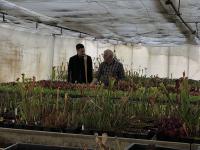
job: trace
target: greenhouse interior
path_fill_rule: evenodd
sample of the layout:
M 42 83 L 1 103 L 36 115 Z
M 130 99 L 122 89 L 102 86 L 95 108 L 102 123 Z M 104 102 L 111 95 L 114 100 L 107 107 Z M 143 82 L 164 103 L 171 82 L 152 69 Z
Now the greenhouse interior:
M 0 150 L 200 150 L 200 19 L 200 0 L 195 0 L 0 0 Z

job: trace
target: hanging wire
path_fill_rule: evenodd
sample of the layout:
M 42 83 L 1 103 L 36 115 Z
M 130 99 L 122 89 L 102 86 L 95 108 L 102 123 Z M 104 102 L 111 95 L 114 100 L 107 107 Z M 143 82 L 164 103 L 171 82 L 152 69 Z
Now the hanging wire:
M 96 43 L 97 41 L 97 58 L 99 54 L 99 43 L 97 39 Z
M 82 34 L 80 32 L 79 37 L 80 38 L 82 38 Z
M 61 26 L 60 31 L 61 36 L 63 33 L 63 28 Z
M 196 35 L 199 39 L 199 33 L 198 26 L 198 22 L 195 23 L 196 27 Z
M 165 3 L 166 5 L 170 5 L 173 9 L 175 12 L 176 16 L 178 16 L 181 21 L 188 29 L 191 33 L 192 34 L 196 34 L 196 31 L 192 29 L 192 27 L 187 23 L 185 21 L 178 10 L 177 9 L 171 0 L 167 0 Z
M 114 55 L 116 52 L 116 44 L 114 44 Z
M 3 13 L 2 12 L 2 16 L 3 22 L 6 22 L 5 15 L 7 14 Z
M 181 4 L 180 0 L 179 1 L 178 8 L 178 12 L 180 15 L 180 4 Z
M 37 21 L 36 23 L 36 29 L 38 29 L 38 25 L 39 25 Z

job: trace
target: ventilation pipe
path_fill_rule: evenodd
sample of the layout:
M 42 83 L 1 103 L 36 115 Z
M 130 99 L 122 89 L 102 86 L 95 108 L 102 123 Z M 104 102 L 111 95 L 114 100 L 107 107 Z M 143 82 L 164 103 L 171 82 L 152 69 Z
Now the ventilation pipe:
M 171 0 L 167 0 L 165 3 L 166 5 L 170 5 L 173 9 L 176 15 L 181 21 L 188 29 L 191 33 L 191 34 L 195 35 L 196 33 L 196 31 L 192 29 L 192 27 L 183 20 L 185 19 L 183 19 L 179 10 L 180 8 L 180 0 L 179 3 L 179 8 L 177 9 L 174 4 Z

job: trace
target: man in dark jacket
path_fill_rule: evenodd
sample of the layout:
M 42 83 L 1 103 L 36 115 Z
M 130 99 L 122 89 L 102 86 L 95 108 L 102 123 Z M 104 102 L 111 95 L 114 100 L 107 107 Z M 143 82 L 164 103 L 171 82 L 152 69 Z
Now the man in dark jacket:
M 76 45 L 77 55 L 72 56 L 69 61 L 68 70 L 68 82 L 73 83 L 91 83 L 93 78 L 92 75 L 93 71 L 92 65 L 92 61 L 91 57 L 85 54 L 85 49 L 83 44 L 78 44 Z

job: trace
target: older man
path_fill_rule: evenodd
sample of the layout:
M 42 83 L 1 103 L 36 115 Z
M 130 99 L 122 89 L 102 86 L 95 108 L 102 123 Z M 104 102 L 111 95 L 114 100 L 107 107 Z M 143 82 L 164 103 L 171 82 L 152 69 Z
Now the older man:
M 105 50 L 103 55 L 104 61 L 104 62 L 100 64 L 97 74 L 97 79 L 93 81 L 93 83 L 97 82 L 97 80 L 102 82 L 107 86 L 109 83 L 109 77 L 112 77 L 116 79 L 117 81 L 120 80 L 124 79 L 125 77 L 124 69 L 122 63 L 121 63 L 117 60 L 114 58 L 114 55 L 112 51 L 108 49 L 106 50 Z

